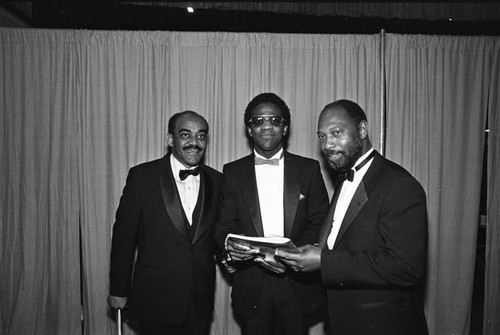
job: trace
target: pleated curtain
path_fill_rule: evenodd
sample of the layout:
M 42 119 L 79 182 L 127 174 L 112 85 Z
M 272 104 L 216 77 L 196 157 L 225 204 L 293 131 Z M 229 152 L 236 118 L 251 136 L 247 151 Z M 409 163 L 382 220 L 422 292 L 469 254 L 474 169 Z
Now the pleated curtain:
M 428 200 L 430 232 L 426 309 L 431 334 L 468 334 L 477 228 L 482 157 L 487 113 L 490 127 L 488 163 L 489 186 L 487 279 L 485 305 L 485 335 L 498 333 L 499 219 L 498 211 L 499 93 L 499 39 L 487 37 L 465 37 L 398 35 L 371 35 L 349 35 L 57 30 L 0 28 L 0 334 L 7 334 L 91 334 L 116 334 L 113 312 L 107 306 L 110 242 L 115 213 L 129 167 L 165 155 L 167 119 L 174 113 L 189 109 L 204 115 L 210 124 L 206 163 L 220 171 L 225 163 L 251 152 L 244 132 L 243 113 L 247 103 L 260 92 L 277 92 L 292 108 L 289 151 L 321 160 L 316 137 L 317 117 L 325 104 L 341 98 L 355 100 L 367 111 L 370 137 L 376 149 L 386 151 L 386 156 L 407 168 L 424 185 Z M 230 281 L 218 268 L 214 320 L 211 334 L 240 334 L 230 306 Z M 326 164 L 322 170 L 331 196 L 332 189 Z M 322 334 L 322 324 L 313 327 L 309 334 Z M 124 334 L 135 334 L 125 323 Z

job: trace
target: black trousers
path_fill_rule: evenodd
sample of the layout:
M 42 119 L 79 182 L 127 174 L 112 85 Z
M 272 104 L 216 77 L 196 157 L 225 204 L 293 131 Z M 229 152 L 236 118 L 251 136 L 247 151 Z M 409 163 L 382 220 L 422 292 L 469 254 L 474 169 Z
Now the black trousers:
M 159 327 L 159 326 L 144 324 L 140 323 L 140 335 L 209 335 L 211 320 L 204 318 L 194 318 L 188 317 L 188 319 L 180 325 L 176 326 L 172 325 Z
M 205 314 L 201 316 L 195 307 L 194 301 L 192 299 L 184 321 L 179 325 L 172 325 L 162 326 L 140 323 L 140 335 L 209 335 L 212 317 Z
M 267 274 L 264 279 L 261 295 L 255 318 L 250 319 L 239 316 L 239 320 L 242 330 L 242 335 L 308 335 L 308 328 L 299 303 L 293 291 L 289 281 L 286 277 Z

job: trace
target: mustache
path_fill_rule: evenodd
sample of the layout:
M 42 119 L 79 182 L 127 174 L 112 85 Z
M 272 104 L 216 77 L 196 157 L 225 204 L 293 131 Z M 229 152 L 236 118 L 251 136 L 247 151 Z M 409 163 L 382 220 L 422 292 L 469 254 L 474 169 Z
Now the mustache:
M 202 151 L 202 148 L 199 146 L 195 144 L 189 144 L 187 145 L 181 149 L 184 150 L 190 150 L 194 149 L 198 151 Z

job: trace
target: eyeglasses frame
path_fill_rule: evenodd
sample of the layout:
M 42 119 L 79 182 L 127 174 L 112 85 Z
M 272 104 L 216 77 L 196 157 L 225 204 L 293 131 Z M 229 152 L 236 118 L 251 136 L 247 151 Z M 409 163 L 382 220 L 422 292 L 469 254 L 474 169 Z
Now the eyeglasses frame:
M 252 116 L 248 121 L 247 119 L 247 125 L 251 126 L 252 127 L 258 127 L 263 125 L 265 120 L 266 121 L 268 122 L 272 125 L 278 127 L 280 127 L 286 124 L 287 121 L 288 120 L 279 115 L 254 115 L 256 116 Z M 263 121 L 261 125 L 254 125 L 252 121 L 253 118 L 263 118 Z M 270 119 L 273 117 L 276 117 L 281 118 L 281 121 L 279 125 L 276 125 L 272 123 Z

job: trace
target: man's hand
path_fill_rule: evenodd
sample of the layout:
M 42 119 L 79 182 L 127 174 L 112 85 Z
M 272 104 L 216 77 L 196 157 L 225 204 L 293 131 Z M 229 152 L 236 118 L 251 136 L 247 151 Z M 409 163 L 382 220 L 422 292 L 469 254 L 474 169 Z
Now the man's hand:
M 222 258 L 221 261 L 221 263 L 227 272 L 231 274 L 235 272 L 236 272 L 236 268 L 230 265 L 228 261 L 224 258 Z
M 283 273 L 286 271 L 286 266 L 277 260 L 275 258 L 273 255 L 265 255 L 265 257 L 257 257 L 253 260 L 258 263 L 266 269 L 278 274 Z
M 259 249 L 254 249 L 244 244 L 238 243 L 234 241 L 230 240 L 227 243 L 226 248 L 226 252 L 228 252 L 231 257 L 233 261 L 243 261 L 248 260 L 254 258 L 259 251 Z
M 111 295 L 109 295 L 107 301 L 108 305 L 116 309 L 124 309 L 127 303 L 127 297 L 119 297 Z
M 287 252 L 278 248 L 275 252 L 275 256 L 292 268 L 295 271 L 300 271 L 309 272 L 319 270 L 321 265 L 321 249 L 315 246 L 310 245 L 307 245 L 299 247 L 300 253 Z

